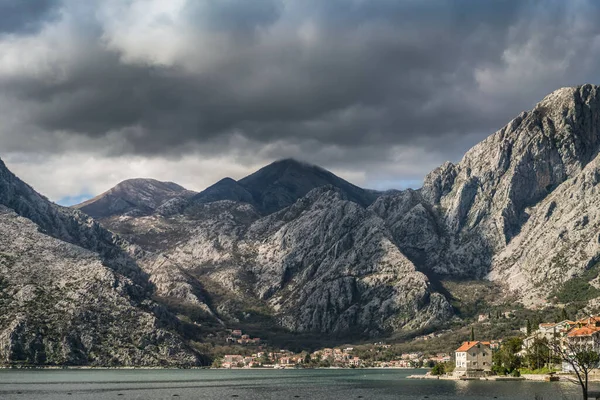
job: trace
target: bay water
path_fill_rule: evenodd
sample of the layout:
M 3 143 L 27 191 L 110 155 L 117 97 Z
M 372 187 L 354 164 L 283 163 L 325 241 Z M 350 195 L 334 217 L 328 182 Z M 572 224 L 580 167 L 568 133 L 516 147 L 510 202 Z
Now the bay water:
M 406 378 L 412 374 L 423 374 L 424 370 L 378 369 L 251 370 L 101 370 L 0 370 L 0 400 L 54 400 L 77 399 L 87 400 L 128 399 L 150 400 L 169 399 L 257 399 L 330 399 L 334 400 L 361 399 L 399 399 L 403 400 L 430 399 L 450 400 L 463 399 L 493 399 L 508 400 L 563 399 L 572 400 L 580 398 L 579 387 L 571 383 L 518 381 L 514 382 L 427 380 L 412 380 Z

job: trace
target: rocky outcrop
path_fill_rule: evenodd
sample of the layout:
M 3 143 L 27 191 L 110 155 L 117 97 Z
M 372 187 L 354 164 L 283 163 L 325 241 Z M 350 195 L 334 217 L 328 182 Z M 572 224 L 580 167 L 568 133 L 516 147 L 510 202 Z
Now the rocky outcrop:
M 84 213 L 54 205 L 17 178 L 0 161 L 0 363 L 94 365 L 197 365 L 208 360 L 189 347 L 178 333 L 178 320 L 163 307 L 150 299 L 155 290 L 143 265 L 153 259 L 136 246 L 132 246 L 103 228 Z
M 268 301 L 281 317 L 283 325 L 295 331 L 314 331 L 340 333 L 354 332 L 374 336 L 387 330 L 391 331 L 403 328 L 419 328 L 433 322 L 440 323 L 452 314 L 451 308 L 445 299 L 432 295 L 427 278 L 424 274 L 417 272 L 412 262 L 405 257 L 393 243 L 383 221 L 374 213 L 347 199 L 342 192 L 331 187 L 323 187 L 312 191 L 292 206 L 255 223 L 248 229 L 246 245 L 257 250 L 252 270 L 257 279 L 256 284 L 257 294 Z
M 1 363 L 22 363 L 44 365 L 97 365 L 101 366 L 154 365 L 197 365 L 203 360 L 183 342 L 179 336 L 168 329 L 169 321 L 160 321 L 156 315 L 148 310 L 158 306 L 144 297 L 144 288 L 103 265 L 97 254 L 41 233 L 35 224 L 4 207 L 0 207 L 0 357 Z
M 419 191 L 409 189 L 401 192 L 387 194 L 378 198 L 369 208 L 381 218 L 391 233 L 394 242 L 398 247 L 420 270 L 430 274 L 440 272 L 443 263 L 442 250 L 447 239 L 445 230 L 439 221 L 439 216 L 429 203 L 425 201 Z

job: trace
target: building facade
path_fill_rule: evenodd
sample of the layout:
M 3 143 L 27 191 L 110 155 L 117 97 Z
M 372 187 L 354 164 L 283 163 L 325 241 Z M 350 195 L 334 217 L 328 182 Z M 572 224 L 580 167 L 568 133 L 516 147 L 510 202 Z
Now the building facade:
M 469 341 L 463 343 L 455 352 L 455 375 L 464 376 L 484 375 L 491 370 L 492 364 L 492 352 L 490 348 L 489 342 L 473 341 Z

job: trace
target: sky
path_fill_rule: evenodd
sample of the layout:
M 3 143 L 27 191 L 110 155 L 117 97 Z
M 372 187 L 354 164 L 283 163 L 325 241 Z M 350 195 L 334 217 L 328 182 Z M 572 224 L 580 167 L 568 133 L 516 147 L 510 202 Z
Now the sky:
M 126 178 L 145 177 L 175 182 L 198 191 L 226 176 L 238 179 L 275 160 L 291 157 L 319 165 L 358 185 L 378 189 L 419 187 L 425 175 L 445 161 L 458 162 L 466 150 L 560 87 L 600 82 L 600 4 L 596 0 L 541 1 L 515 0 L 251 0 L 0 0 L 0 157 L 13 172 L 52 200 L 68 205 L 105 191 Z

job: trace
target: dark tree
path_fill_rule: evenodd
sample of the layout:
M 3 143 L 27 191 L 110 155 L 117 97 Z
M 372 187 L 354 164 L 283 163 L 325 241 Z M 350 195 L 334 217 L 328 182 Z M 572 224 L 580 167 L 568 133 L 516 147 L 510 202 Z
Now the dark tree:
M 575 339 L 567 339 L 561 342 L 556 340 L 551 343 L 551 347 L 555 355 L 559 356 L 561 360 L 569 365 L 578 379 L 574 382 L 579 384 L 582 390 L 583 399 L 588 400 L 588 389 L 589 375 L 592 370 L 597 369 L 600 362 L 600 357 L 598 353 L 600 342 L 596 339 L 591 338 L 588 340 L 579 340 Z
M 304 364 L 310 364 L 311 362 L 311 358 L 310 354 L 307 353 L 305 357 L 304 358 Z
M 431 374 L 434 375 L 444 375 L 446 371 L 445 370 L 445 364 L 441 363 L 437 363 L 432 369 Z
M 495 372 L 501 375 L 508 373 L 511 373 L 521 367 L 521 358 L 518 354 L 522 348 L 522 339 L 516 337 L 507 339 L 503 342 L 501 348 L 493 354 L 494 368 Z
M 549 345 L 548 339 L 544 338 L 536 338 L 531 346 L 527 350 L 526 354 L 525 359 L 530 369 L 539 369 L 543 367 L 548 363 L 549 364 L 556 360 L 552 353 L 551 349 Z

